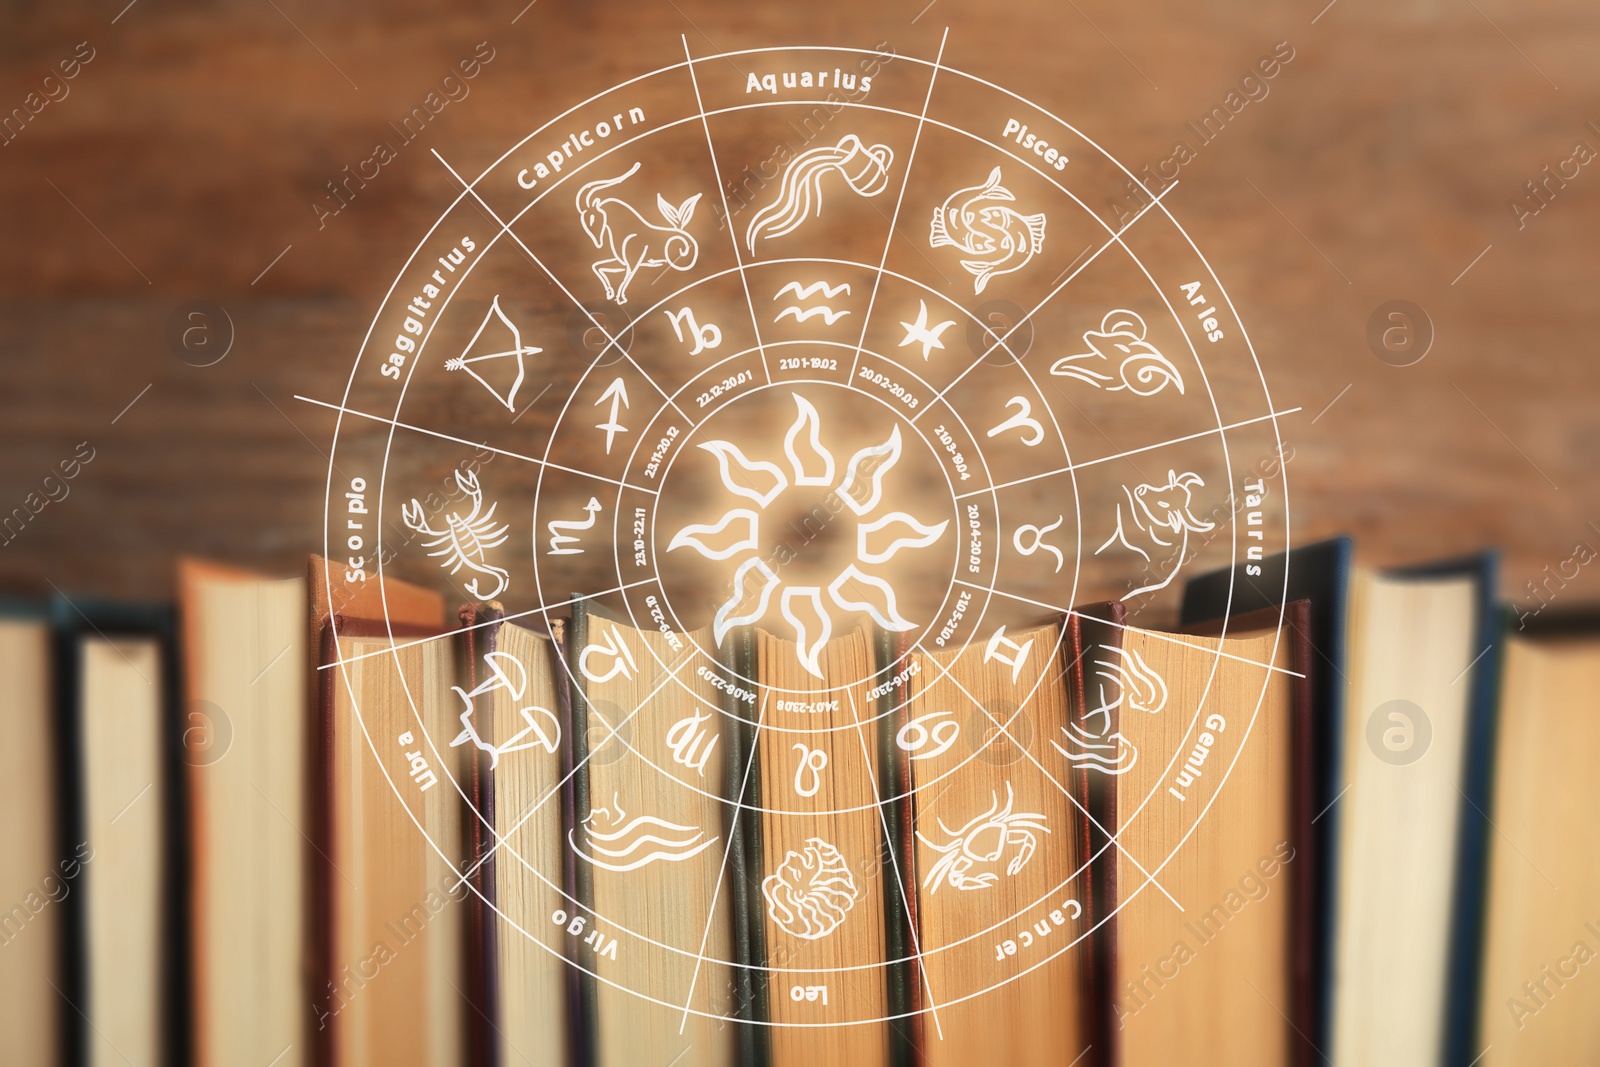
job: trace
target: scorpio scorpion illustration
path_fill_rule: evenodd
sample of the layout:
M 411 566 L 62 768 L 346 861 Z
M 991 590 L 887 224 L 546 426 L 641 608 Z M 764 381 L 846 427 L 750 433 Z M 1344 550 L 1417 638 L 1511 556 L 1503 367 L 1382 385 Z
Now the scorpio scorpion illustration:
M 942 854 L 932 867 L 924 883 L 924 889 L 934 892 L 945 883 L 956 889 L 968 891 L 989 888 L 998 882 L 998 874 L 992 869 L 1010 854 L 1004 870 L 1013 877 L 1026 866 L 1036 849 L 1038 841 L 1032 831 L 1049 832 L 1040 813 L 1013 812 L 1014 798 L 1009 780 L 1006 784 L 1007 798 L 1002 807 L 995 793 L 991 807 L 958 830 L 951 830 L 939 819 L 939 828 L 949 840 L 938 845 L 918 831 L 916 835 L 926 846 Z
M 420 501 L 414 498 L 402 508 L 402 517 L 407 528 L 432 538 L 424 543 L 430 557 L 449 557 L 442 564 L 453 575 L 465 567 L 481 576 L 492 578 L 495 584 L 491 590 L 479 589 L 480 578 L 473 578 L 463 587 L 476 600 L 492 600 L 504 591 L 509 581 L 508 571 L 485 562 L 485 551 L 503 544 L 508 536 L 509 524 L 495 525 L 494 514 L 497 504 L 491 504 L 486 512 L 482 508 L 483 498 L 476 471 L 458 469 L 454 474 L 457 485 L 472 503 L 466 516 L 454 511 L 446 517 L 443 531 L 432 527 Z

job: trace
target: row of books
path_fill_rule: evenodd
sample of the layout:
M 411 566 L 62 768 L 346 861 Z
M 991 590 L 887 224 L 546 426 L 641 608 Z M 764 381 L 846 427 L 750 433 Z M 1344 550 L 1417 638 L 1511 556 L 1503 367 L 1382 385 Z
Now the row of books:
M 1583 972 L 1600 951 L 1600 849 L 1595 848 L 1600 632 L 1579 615 L 1519 620 L 1496 605 L 1493 557 L 1387 572 L 1354 566 L 1349 540 L 1190 581 L 1175 629 L 1132 626 L 1117 603 L 1089 606 L 1008 639 L 1044 651 L 1026 666 L 912 650 L 864 628 L 827 643 L 815 678 L 781 639 L 753 629 L 731 635 L 720 671 L 679 676 L 686 636 L 638 629 L 588 600 L 548 627 L 475 602 L 450 617 L 441 595 L 395 580 L 352 587 L 314 558 L 307 578 L 277 580 L 199 562 L 180 563 L 176 610 L 68 600 L 8 606 L 0 629 L 0 1038 L 7 1063 L 252 1064 L 929 1064 L 1498 1064 L 1595 1062 L 1600 1055 L 1600 983 Z M 598 643 L 635 668 L 607 675 L 578 668 Z M 938 723 L 971 703 L 970 743 L 952 747 Z M 806 722 L 788 733 L 764 707 L 771 689 Z M 882 679 L 841 703 L 828 679 Z

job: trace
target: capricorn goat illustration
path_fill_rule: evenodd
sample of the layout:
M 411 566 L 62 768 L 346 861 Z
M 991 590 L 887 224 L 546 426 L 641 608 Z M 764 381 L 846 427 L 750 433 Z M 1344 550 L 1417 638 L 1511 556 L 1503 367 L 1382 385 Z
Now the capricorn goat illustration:
M 637 272 L 644 267 L 664 267 L 686 272 L 695 265 L 698 255 L 697 241 L 686 229 L 701 194 L 695 194 L 675 208 L 658 193 L 657 206 L 667 225 L 659 226 L 648 221 L 630 204 L 619 198 L 601 196 L 604 191 L 625 181 L 641 168 L 637 161 L 626 173 L 613 178 L 597 180 L 581 187 L 575 199 L 582 227 L 596 248 L 609 252 L 609 257 L 596 261 L 591 267 L 604 286 L 607 296 L 619 305 L 627 303 L 626 290 Z M 613 275 L 621 278 L 613 285 Z
M 446 516 L 444 530 L 434 529 L 416 498 L 402 508 L 402 518 L 407 527 L 430 538 L 424 545 L 430 557 L 449 557 L 440 565 L 455 574 L 464 566 L 479 575 L 494 579 L 495 587 L 486 591 L 479 588 L 480 578 L 472 578 L 463 588 L 477 600 L 492 600 L 505 590 L 509 579 L 508 571 L 485 562 L 485 551 L 503 544 L 508 536 L 509 524 L 495 525 L 494 514 L 497 504 L 491 504 L 486 512 L 482 509 L 483 499 L 476 472 L 458 469 L 454 474 L 457 485 L 471 502 L 470 510 L 464 515 L 457 511 Z

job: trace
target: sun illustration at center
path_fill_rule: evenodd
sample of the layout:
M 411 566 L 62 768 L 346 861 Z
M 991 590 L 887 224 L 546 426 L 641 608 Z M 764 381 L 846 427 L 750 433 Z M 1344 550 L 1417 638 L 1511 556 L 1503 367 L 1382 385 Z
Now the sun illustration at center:
M 835 630 L 833 612 L 866 613 L 879 627 L 904 632 L 918 625 L 902 616 L 892 584 L 875 571 L 904 550 L 928 548 L 942 536 L 949 520 L 928 526 L 903 510 L 881 513 L 885 480 L 902 456 L 902 436 L 896 425 L 882 443 L 861 448 L 844 463 L 842 473 L 832 452 L 823 444 L 821 419 L 814 405 L 800 394 L 792 394 L 798 413 L 783 439 L 784 464 L 748 458 L 735 444 L 725 440 L 709 440 L 698 446 L 716 458 L 723 488 L 754 506 L 733 506 L 715 522 L 683 526 L 669 542 L 669 551 L 688 547 L 708 559 L 734 566 L 730 594 L 714 613 L 713 634 L 719 648 L 730 629 L 762 620 L 776 599 L 778 611 L 795 633 L 799 663 L 811 674 L 821 678 L 820 654 Z M 783 577 L 761 555 L 763 518 L 776 500 L 793 486 L 834 493 L 856 521 L 853 555 L 825 584 L 798 584 Z

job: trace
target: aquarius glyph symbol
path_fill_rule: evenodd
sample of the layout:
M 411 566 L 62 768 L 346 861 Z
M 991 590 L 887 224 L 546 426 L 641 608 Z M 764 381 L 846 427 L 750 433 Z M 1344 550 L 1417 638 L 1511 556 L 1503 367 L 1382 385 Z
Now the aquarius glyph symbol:
M 662 227 L 646 220 L 640 212 L 621 198 L 601 196 L 604 191 L 631 178 L 642 166 L 637 162 L 621 176 L 595 181 L 582 186 L 575 199 L 582 227 L 596 248 L 609 253 L 591 266 L 605 289 L 606 296 L 620 305 L 627 303 L 627 289 L 639 270 L 647 266 L 683 271 L 692 269 L 698 257 L 698 243 L 686 229 L 701 194 L 695 194 L 675 207 L 657 193 L 657 208 L 666 224 Z
M 798 281 L 791 281 L 774 294 L 773 301 L 778 300 L 790 292 L 794 292 L 797 303 L 782 307 L 773 320 L 774 324 L 787 316 L 799 323 L 818 316 L 822 317 L 827 325 L 831 326 L 839 319 L 850 314 L 849 310 L 836 310 L 825 304 L 802 308 L 801 304 L 820 291 L 830 300 L 840 294 L 850 295 L 851 287 L 847 282 L 834 286 L 819 280 L 802 288 Z
M 1001 168 L 995 167 L 982 185 L 956 190 L 934 214 L 930 231 L 930 247 L 952 246 L 970 257 L 960 261 L 963 268 L 975 277 L 975 293 L 982 293 L 992 277 L 1021 269 L 1042 250 L 1045 237 L 1046 216 L 1042 213 L 1025 215 L 1009 205 L 1016 197 L 1001 184 Z
M 821 213 L 823 184 L 828 175 L 837 173 L 851 189 L 862 197 L 873 197 L 883 192 L 888 183 L 888 169 L 893 160 L 893 151 L 884 144 L 865 146 L 855 134 L 846 134 L 836 145 L 816 148 L 801 153 L 790 162 L 781 181 L 778 199 L 754 215 L 746 235 L 748 249 L 754 255 L 757 238 L 774 238 L 790 233 L 810 218 Z
M 478 382 L 506 408 L 514 411 L 517 394 L 526 377 L 525 356 L 540 353 L 543 349 L 522 343 L 520 331 L 500 307 L 497 294 L 474 335 L 460 356 L 445 361 L 446 371 L 464 371 Z M 478 365 L 492 363 L 497 368 L 508 360 L 515 360 L 515 372 L 509 375 L 509 383 L 502 380 L 498 386 L 491 379 L 504 379 L 507 375 L 493 374 L 488 366 L 479 369 Z
M 508 536 L 509 524 L 495 525 L 494 514 L 497 504 L 491 504 L 487 510 L 482 509 L 483 494 L 475 471 L 458 469 L 454 474 L 457 485 L 472 503 L 465 516 L 458 511 L 446 516 L 444 529 L 433 528 L 420 501 L 414 498 L 402 508 L 402 519 L 407 527 L 430 538 L 424 545 L 430 557 L 446 557 L 440 565 L 454 575 L 464 567 L 481 576 L 468 581 L 463 588 L 477 600 L 492 600 L 504 591 L 509 581 L 508 570 L 486 563 L 486 551 L 504 543 Z M 493 589 L 483 590 L 478 584 L 484 578 L 494 579 Z

